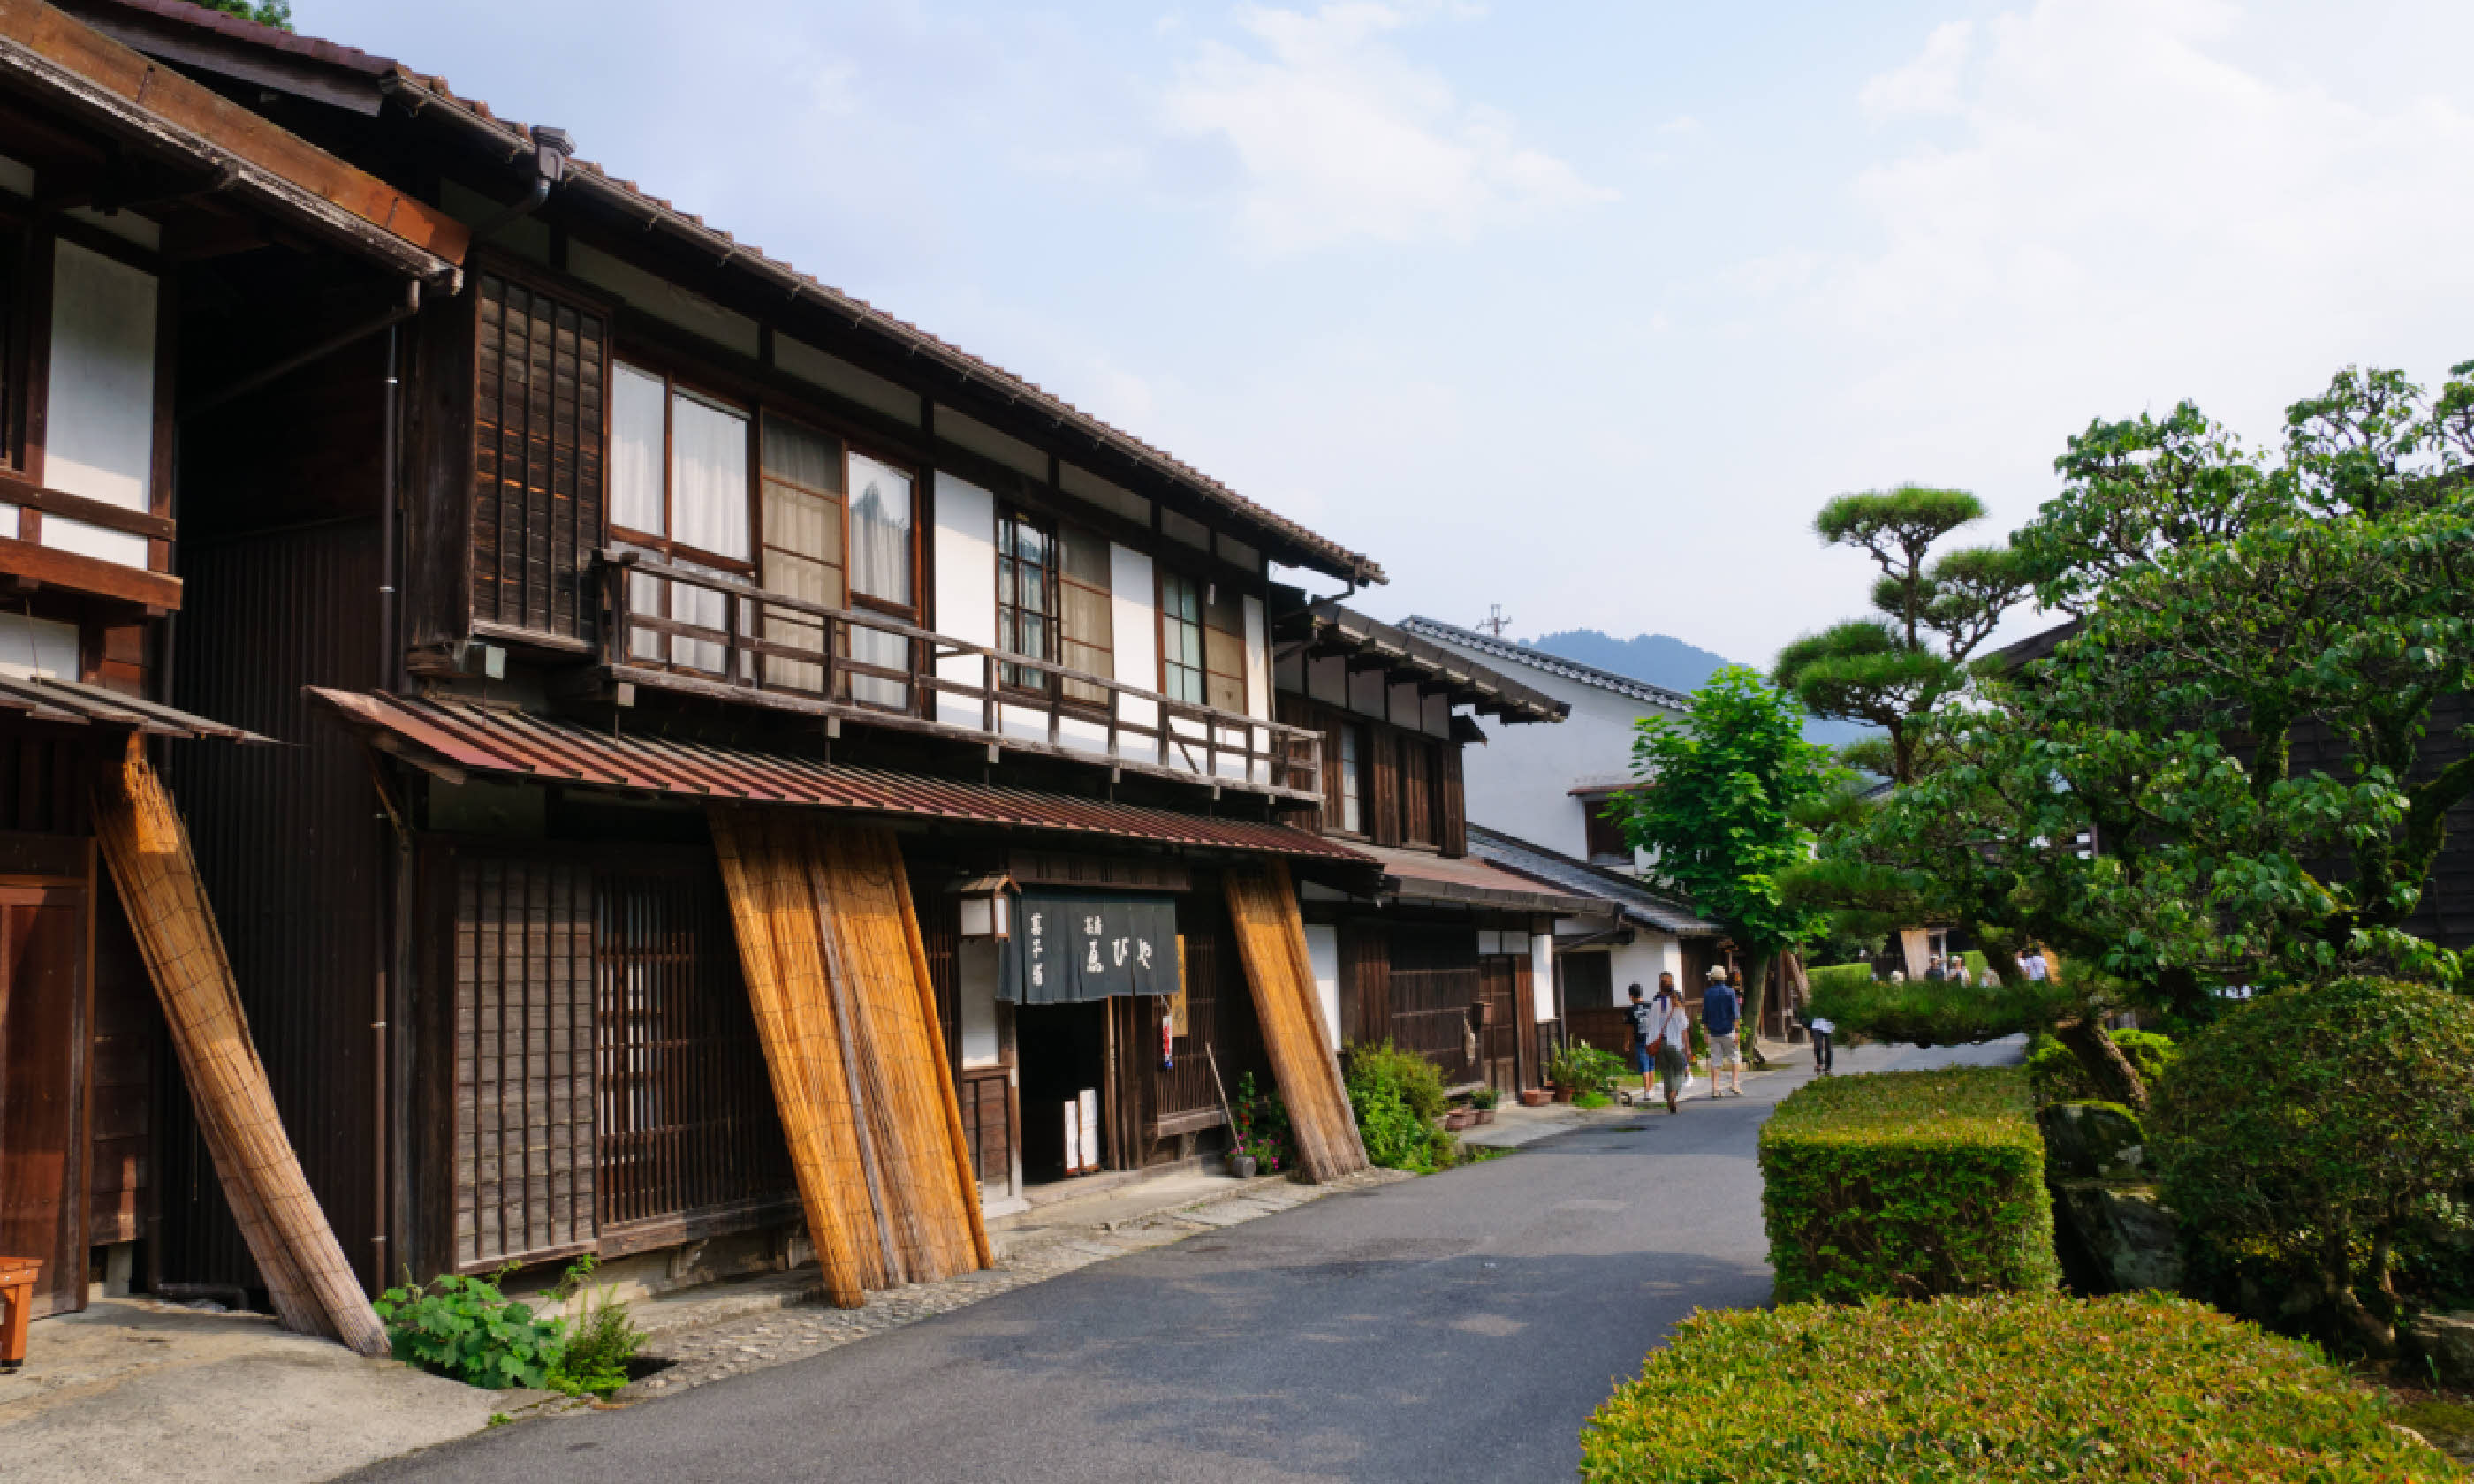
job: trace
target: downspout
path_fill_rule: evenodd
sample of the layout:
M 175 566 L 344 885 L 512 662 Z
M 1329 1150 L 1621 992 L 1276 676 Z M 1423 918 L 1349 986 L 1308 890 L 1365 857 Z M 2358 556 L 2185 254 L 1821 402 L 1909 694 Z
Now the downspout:
M 391 1219 L 396 1170 L 390 1096 L 394 1086 L 390 1028 L 404 955 L 398 950 L 407 929 L 401 916 L 409 855 L 400 819 L 396 817 L 387 908 L 381 917 L 387 930 L 379 934 L 377 971 L 373 975 L 372 1029 L 374 1267 L 377 1287 L 383 1289 L 398 1257 Z M 382 690 L 395 691 L 400 650 L 396 638 L 400 561 L 398 452 L 400 327 L 387 326 L 381 395 L 381 447 L 376 682 Z M 384 784 L 374 766 L 374 781 Z
M 571 139 L 565 130 L 548 126 L 533 126 L 529 132 L 532 143 L 534 179 L 524 198 L 470 229 L 473 242 L 480 243 L 510 225 L 533 214 L 545 203 L 552 187 L 564 180 L 567 162 L 573 150 Z

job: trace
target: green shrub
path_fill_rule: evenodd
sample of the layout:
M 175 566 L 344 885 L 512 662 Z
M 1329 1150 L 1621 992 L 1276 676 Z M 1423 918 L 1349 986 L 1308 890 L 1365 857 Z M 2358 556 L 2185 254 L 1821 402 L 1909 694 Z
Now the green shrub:
M 630 1305 L 615 1297 L 613 1289 L 589 1290 L 585 1281 L 597 1266 L 596 1259 L 589 1254 L 570 1265 L 556 1291 L 563 1296 L 583 1292 L 583 1302 L 566 1335 L 563 1351 L 548 1381 L 550 1388 L 571 1396 L 611 1396 L 629 1382 L 628 1366 L 649 1337 L 633 1326 Z
M 2060 1041 L 2049 1037 L 2040 1041 L 2029 1053 L 2026 1063 L 2035 1098 L 2039 1105 L 2099 1099 L 2101 1094 L 2092 1084 L 2074 1055 Z M 2136 1029 L 2117 1029 L 2108 1033 L 2150 1089 L 2156 1086 L 2176 1055 L 2176 1044 L 2169 1036 Z
M 2258 1481 L 2262 1484 L 2369 1484 L 2459 1477 L 2447 1460 L 2389 1427 L 2390 1402 L 2350 1381 L 2316 1352 L 2184 1300 L 2143 1293 L 2095 1300 L 2022 1295 L 1697 1312 L 1596 1412 L 1582 1433 L 1581 1477 L 1603 1484 L 1853 1484 L 1918 1480 Z
M 2419 986 L 2360 978 L 2271 993 L 2236 1012 L 2185 1044 L 2159 1085 L 2147 1122 L 2164 1195 L 2199 1246 L 2197 1267 L 2214 1283 L 2294 1289 L 2325 1296 L 2314 1321 L 2334 1337 L 2382 1352 L 2393 1342 L 2399 1247 L 2450 1217 L 2474 1181 L 2474 1001 Z
M 1421 1056 L 1399 1050 L 1389 1041 L 1350 1048 L 1346 1087 L 1370 1161 L 1378 1166 L 1427 1174 L 1456 1163 L 1457 1138 L 1433 1123 L 1449 1108 L 1449 1099 L 1439 1070 Z
M 1765 1220 L 1780 1302 L 2052 1288 L 2058 1281 L 2050 1202 L 2044 1184 L 2045 1153 L 2024 1067 L 1954 1067 L 1811 1081 L 1787 1098 L 1764 1124 L 1758 1141 Z
M 373 1304 L 388 1330 L 396 1359 L 483 1389 L 546 1388 L 564 1353 L 564 1322 L 536 1318 L 528 1304 L 507 1300 L 497 1285 L 510 1268 L 486 1279 L 450 1274 L 424 1284 L 389 1288 Z

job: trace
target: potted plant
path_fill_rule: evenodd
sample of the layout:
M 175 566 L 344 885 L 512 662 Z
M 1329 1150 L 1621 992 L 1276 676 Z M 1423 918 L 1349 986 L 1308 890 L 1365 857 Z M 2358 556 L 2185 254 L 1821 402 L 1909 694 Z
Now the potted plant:
M 1474 1123 L 1481 1125 L 1492 1123 L 1494 1117 L 1494 1112 L 1499 1100 L 1499 1093 L 1490 1086 L 1479 1088 L 1471 1093 L 1470 1102 Z
M 1552 1100 L 1552 1090 L 1547 1088 L 1522 1089 L 1518 1095 L 1521 1106 L 1528 1108 L 1538 1108 L 1547 1106 Z
M 1232 1146 L 1226 1156 L 1226 1163 L 1229 1174 L 1241 1179 L 1249 1179 L 1254 1177 L 1257 1171 L 1257 1159 L 1242 1145 Z

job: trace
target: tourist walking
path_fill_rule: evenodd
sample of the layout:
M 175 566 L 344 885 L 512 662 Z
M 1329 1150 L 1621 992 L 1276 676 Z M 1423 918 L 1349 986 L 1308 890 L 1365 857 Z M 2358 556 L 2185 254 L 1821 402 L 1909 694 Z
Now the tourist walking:
M 1655 1057 L 1652 1047 L 1652 1033 L 1656 1016 L 1653 1006 L 1645 1000 L 1643 987 L 1636 982 L 1627 987 L 1629 1002 L 1626 1012 L 1630 1039 L 1628 1052 L 1633 1070 L 1641 1077 L 1643 1099 L 1653 1095 Z M 1671 976 L 1661 975 L 1660 993 L 1662 998 L 1667 992 Z
M 1814 1059 L 1815 1075 L 1831 1075 L 1834 1065 L 1834 1050 L 1833 1043 L 1834 1022 L 1813 1013 L 1808 1004 L 1804 1013 L 1804 1020 L 1807 1029 Z
M 1670 1113 L 1679 1112 L 1680 1092 L 1688 1073 L 1689 1019 L 1681 994 L 1672 982 L 1672 975 L 1662 974 L 1658 993 L 1646 1008 L 1646 1015 L 1636 1020 L 1650 1065 L 1654 1067 Z
M 1729 972 L 1723 966 L 1710 969 L 1704 996 L 1702 1027 L 1708 1039 L 1711 1098 L 1723 1095 L 1717 1081 L 1721 1067 L 1728 1070 L 1732 1085 L 1724 1092 L 1739 1097 L 1743 1095 L 1740 1084 L 1743 1062 L 1740 1045 L 1741 995 L 1730 981 Z

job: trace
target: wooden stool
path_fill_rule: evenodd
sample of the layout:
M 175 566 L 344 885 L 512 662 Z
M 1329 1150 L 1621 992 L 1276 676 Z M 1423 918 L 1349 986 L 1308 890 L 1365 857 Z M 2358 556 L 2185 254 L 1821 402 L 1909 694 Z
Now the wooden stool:
M 38 1258 L 0 1257 L 0 1307 L 5 1307 L 5 1315 L 0 1315 L 0 1373 L 14 1373 L 21 1368 L 27 1349 L 27 1336 L 36 1280 L 43 1264 Z

